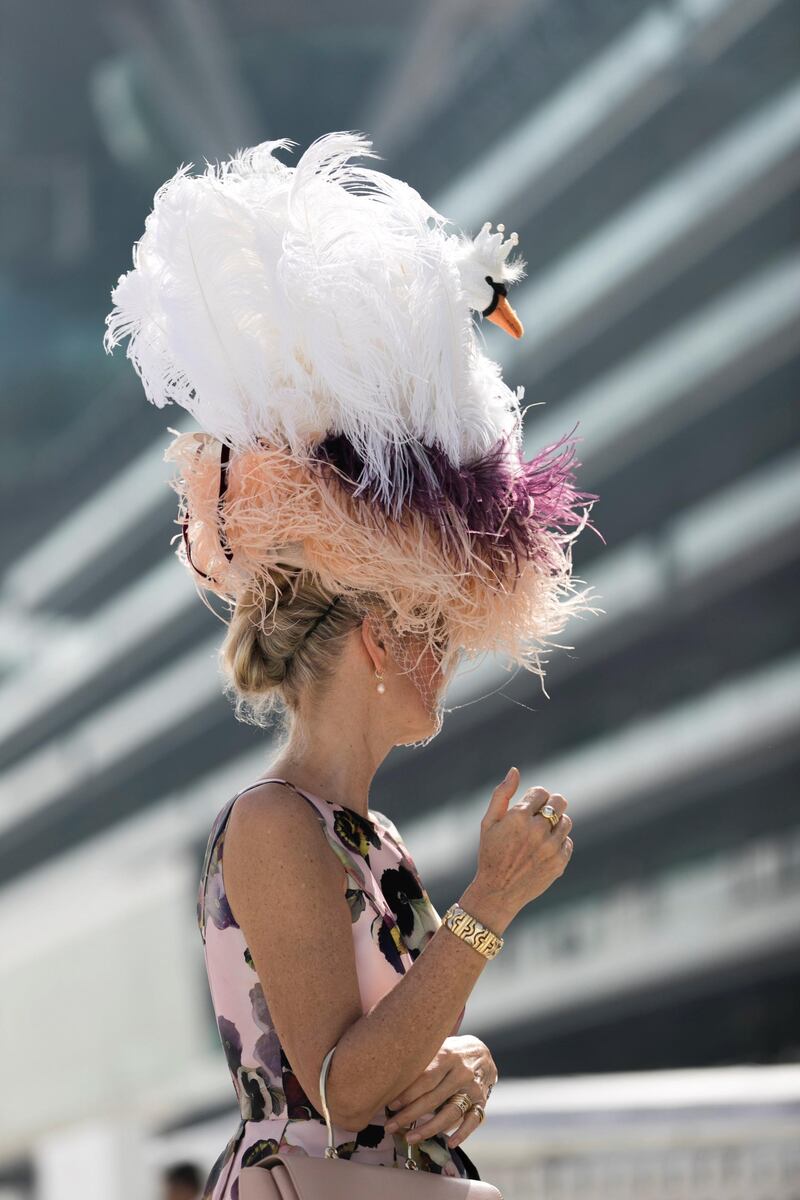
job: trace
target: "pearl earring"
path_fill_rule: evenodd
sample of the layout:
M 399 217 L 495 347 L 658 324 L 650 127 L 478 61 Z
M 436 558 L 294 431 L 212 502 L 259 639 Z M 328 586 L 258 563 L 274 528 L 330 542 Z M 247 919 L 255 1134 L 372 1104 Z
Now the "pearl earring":
M 386 688 L 383 679 L 383 675 L 376 670 L 375 675 L 379 681 L 377 685 L 377 692 L 381 694 L 385 693 Z

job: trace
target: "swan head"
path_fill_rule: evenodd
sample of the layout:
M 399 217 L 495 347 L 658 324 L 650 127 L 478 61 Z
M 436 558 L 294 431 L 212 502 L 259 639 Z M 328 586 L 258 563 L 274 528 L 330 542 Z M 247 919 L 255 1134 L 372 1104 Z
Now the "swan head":
M 517 233 L 513 232 L 508 239 L 504 239 L 505 225 L 497 224 L 497 232 L 491 233 L 491 222 L 486 221 L 476 237 L 472 238 L 461 235 L 455 238 L 454 256 L 469 307 L 488 319 L 512 336 L 518 339 L 523 336 L 524 328 L 518 316 L 507 299 L 508 284 L 518 282 L 524 275 L 525 261 L 518 257 L 509 263 L 509 256 L 519 240 Z

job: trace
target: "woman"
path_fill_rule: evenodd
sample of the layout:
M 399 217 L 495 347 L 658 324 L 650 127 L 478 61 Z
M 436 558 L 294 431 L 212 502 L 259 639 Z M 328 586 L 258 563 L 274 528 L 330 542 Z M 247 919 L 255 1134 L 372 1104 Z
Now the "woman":
M 407 185 L 347 160 L 372 153 L 361 135 L 337 132 L 316 140 L 292 171 L 273 157 L 288 141 L 264 143 L 194 178 L 181 171 L 158 192 L 130 272 L 117 282 L 105 348 L 130 334 L 128 352 L 153 403 L 179 402 L 204 425 L 199 433 L 176 433 L 166 457 L 181 468 L 174 485 L 182 500 L 178 554 L 197 584 L 228 601 L 232 612 L 219 658 L 238 717 L 266 727 L 276 713 L 284 718 L 284 737 L 267 770 L 224 805 L 212 827 L 201 874 L 197 913 L 217 1022 L 242 1118 L 209 1174 L 203 1200 L 237 1200 L 239 1172 L 275 1153 L 323 1156 L 328 1138 L 319 1083 L 322 1059 L 335 1046 L 326 1088 L 338 1155 L 367 1164 L 401 1167 L 409 1153 L 420 1170 L 479 1178 L 461 1143 L 480 1125 L 498 1070 L 481 1040 L 459 1032 L 468 996 L 515 915 L 562 874 L 573 848 L 565 797 L 532 787 L 509 807 L 520 781 L 515 767 L 494 790 L 482 826 L 475 878 L 442 919 L 434 909 L 396 825 L 368 803 L 373 775 L 393 745 L 423 745 L 440 730 L 446 686 L 460 660 L 490 650 L 539 673 L 539 646 L 573 613 L 587 608 L 585 595 L 571 595 L 570 537 L 551 527 L 587 524 L 572 509 L 590 494 L 575 492 L 559 442 L 528 462 L 522 457 L 520 390 L 512 394 L 476 344 L 475 310 L 518 338 L 523 329 L 505 294 L 523 268 L 508 257 L 517 240 L 483 230 L 475 239 L 444 234 L 444 219 Z

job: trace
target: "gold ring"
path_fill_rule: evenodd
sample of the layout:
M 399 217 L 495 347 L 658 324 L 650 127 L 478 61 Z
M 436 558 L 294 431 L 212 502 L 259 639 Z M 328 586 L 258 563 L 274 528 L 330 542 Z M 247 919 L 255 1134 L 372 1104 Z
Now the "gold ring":
M 457 1105 L 463 1117 L 473 1107 L 473 1103 L 469 1096 L 463 1092 L 459 1092 L 449 1098 L 449 1102 Z
M 556 827 L 560 820 L 560 816 L 556 811 L 553 806 L 548 803 L 538 810 L 538 813 L 545 817 L 550 823 L 552 828 Z
M 486 1116 L 484 1108 L 481 1104 L 474 1104 L 472 1107 L 472 1111 L 478 1112 L 480 1120 L 479 1123 L 482 1123 Z

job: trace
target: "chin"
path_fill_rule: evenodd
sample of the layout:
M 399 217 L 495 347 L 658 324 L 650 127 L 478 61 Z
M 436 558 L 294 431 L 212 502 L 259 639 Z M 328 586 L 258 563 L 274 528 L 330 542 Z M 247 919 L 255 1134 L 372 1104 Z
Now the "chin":
M 443 713 L 438 707 L 435 713 L 426 713 L 423 718 L 418 724 L 406 731 L 402 738 L 396 745 L 411 746 L 430 741 L 440 732 L 443 724 Z

